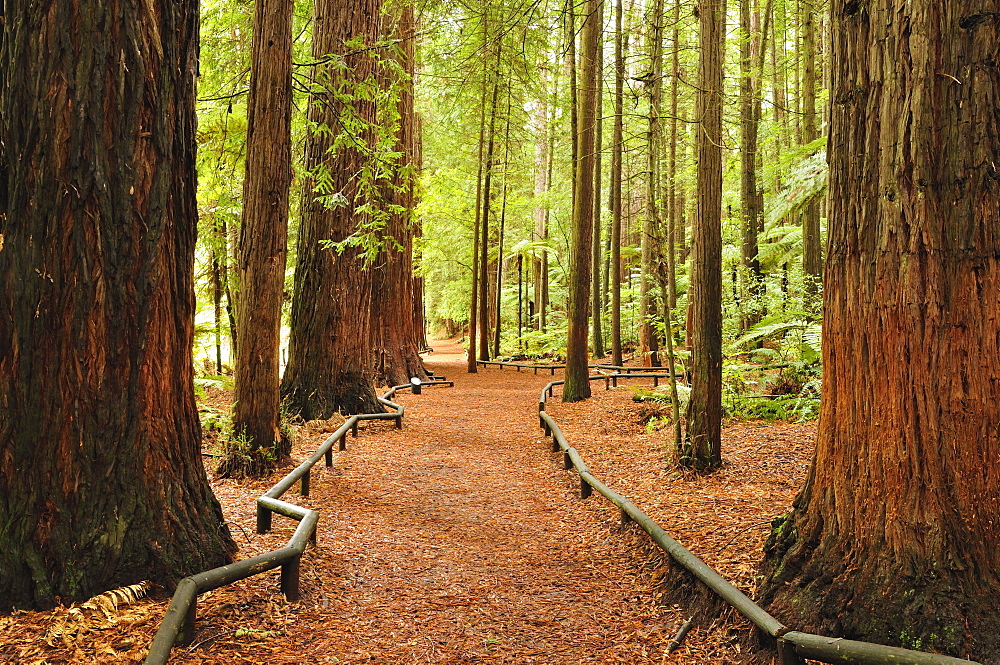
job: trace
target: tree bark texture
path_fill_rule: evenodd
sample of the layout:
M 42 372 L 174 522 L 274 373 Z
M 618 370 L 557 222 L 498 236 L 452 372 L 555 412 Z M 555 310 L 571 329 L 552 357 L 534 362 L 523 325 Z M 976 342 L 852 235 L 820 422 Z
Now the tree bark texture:
M 495 156 L 497 105 L 499 91 L 500 61 L 500 54 L 498 49 L 497 66 L 492 83 L 492 98 L 490 108 L 490 117 L 487 134 L 483 181 L 482 210 L 480 217 L 479 234 L 480 232 L 478 264 L 479 274 L 478 284 L 479 294 L 478 353 L 479 360 L 488 361 L 490 357 L 489 342 L 489 312 L 490 308 L 489 289 L 489 227 L 493 196 L 493 173 L 495 165 Z
M 426 379 L 427 375 L 419 355 L 419 331 L 415 325 L 413 252 L 415 193 L 416 126 L 413 99 L 415 76 L 415 22 L 413 5 L 405 3 L 396 10 L 399 17 L 391 38 L 401 40 L 396 46 L 395 57 L 401 77 L 395 83 L 399 92 L 397 107 L 399 118 L 395 150 L 400 156 L 395 175 L 385 195 L 387 204 L 399 206 L 401 211 L 391 213 L 386 230 L 386 239 L 374 273 L 373 306 L 372 321 L 377 353 L 378 380 L 388 386 L 408 383 L 411 377 Z
M 542 88 L 535 111 L 534 121 L 536 134 L 534 168 L 534 229 L 532 239 L 537 242 L 548 239 L 547 220 L 548 202 L 542 199 L 547 195 L 549 186 L 548 175 L 549 152 L 548 148 L 550 128 L 548 114 L 549 110 L 547 84 L 547 71 L 543 66 L 540 70 L 540 84 Z M 532 259 L 533 279 L 534 290 L 533 295 L 536 316 L 533 325 L 535 330 L 543 331 L 544 309 L 545 311 L 543 260 L 544 252 L 536 251 Z
M 662 131 L 661 126 L 663 40 L 664 11 L 663 0 L 654 0 L 648 31 L 651 63 L 651 75 L 649 81 L 649 110 L 647 130 L 647 166 L 646 211 L 640 245 L 642 270 L 640 275 L 639 332 L 639 349 L 644 365 L 660 367 L 658 342 L 654 326 L 656 310 L 654 290 L 652 281 L 659 271 L 657 267 L 660 250 L 657 242 L 661 225 L 658 192 L 659 163 Z
M 612 145 L 611 181 L 610 186 L 612 223 L 611 230 L 610 284 L 611 290 L 611 324 L 612 364 L 618 366 L 623 364 L 621 329 L 621 244 L 623 203 L 622 199 L 623 179 L 623 147 L 624 87 L 625 69 L 624 52 L 627 47 L 627 36 L 623 23 L 623 2 L 617 2 L 615 8 L 615 110 Z
M 588 339 L 588 314 L 594 207 L 594 188 L 598 82 L 597 59 L 601 29 L 598 7 L 600 0 L 587 0 L 581 36 L 581 45 L 579 57 L 580 79 L 578 124 L 579 128 L 577 162 L 574 213 L 572 228 L 571 265 L 569 280 L 567 353 L 563 402 L 578 401 L 590 397 Z
M 327 55 L 351 53 L 343 59 L 348 68 L 317 67 L 314 76 L 316 84 L 309 103 L 308 121 L 329 128 L 331 132 L 314 132 L 308 138 L 306 152 L 307 177 L 304 182 L 292 311 L 289 356 L 280 391 L 290 411 L 306 419 L 329 418 L 334 412 L 351 413 L 381 412 L 374 390 L 374 365 L 371 314 L 372 275 L 365 265 L 362 248 L 346 247 L 342 253 L 324 246 L 323 241 L 343 241 L 358 229 L 356 208 L 368 201 L 372 194 L 361 189 L 359 183 L 369 147 L 375 142 L 371 125 L 377 120 L 374 101 L 351 94 L 356 85 L 374 75 L 375 63 L 370 51 L 347 47 L 346 43 L 360 35 L 366 44 L 373 44 L 381 34 L 381 0 L 320 0 L 314 9 L 313 60 L 323 60 Z M 360 133 L 333 150 L 334 136 L 349 129 L 341 121 L 353 117 Z M 339 194 L 338 201 L 332 205 L 318 195 L 329 192 Z M 328 180 L 322 192 L 317 191 L 318 174 L 325 173 Z
M 467 373 L 478 373 L 477 355 L 478 325 L 480 304 L 479 299 L 479 272 L 480 232 L 482 208 L 483 173 L 483 158 L 485 147 L 486 102 L 489 85 L 488 79 L 484 77 L 482 87 L 480 106 L 480 119 L 478 140 L 475 214 L 473 229 L 473 248 L 470 266 L 471 270 L 470 317 L 468 328 Z M 487 41 L 484 26 L 484 46 Z
M 803 143 L 808 143 L 819 137 L 816 127 L 816 32 L 815 27 L 816 13 L 812 0 L 806 0 L 801 3 L 802 57 L 803 76 L 802 81 L 802 125 Z M 822 255 L 820 225 L 820 202 L 814 201 L 805 207 L 802 214 L 803 236 L 803 265 L 805 302 L 807 309 L 815 311 L 819 304 L 819 296 L 822 274 Z
M 664 320 L 667 335 L 673 335 L 673 320 L 672 313 L 677 303 L 677 254 L 676 231 L 678 224 L 682 224 L 683 216 L 678 214 L 677 203 L 678 158 L 677 154 L 678 140 L 678 122 L 680 74 L 680 64 L 679 59 L 681 47 L 679 26 L 680 22 L 681 0 L 675 0 L 673 8 L 673 26 L 671 42 L 672 47 L 671 60 L 670 127 L 668 162 L 668 192 L 666 204 L 668 221 L 666 236 L 667 285 L 668 297 L 664 306 L 665 314 Z
M 56 598 L 75 600 L 146 579 L 169 586 L 188 574 L 228 562 L 235 548 L 202 467 L 200 429 L 193 393 L 192 355 L 194 301 L 193 272 L 196 229 L 195 76 L 199 24 L 197 3 L 190 1 L 84 5 L 59 0 L 47 3 L 6 2 L 0 58 L 0 131 L 2 135 L 0 201 L 0 527 L 0 608 L 52 606 Z
M 740 327 L 744 332 L 761 321 L 765 284 L 758 253 L 758 232 L 762 229 L 763 215 L 763 197 L 757 181 L 758 141 L 761 107 L 759 90 L 761 82 L 760 53 L 763 46 L 756 3 L 751 0 L 740 0 L 740 23 L 741 29 L 740 46 L 741 170 L 741 200 L 743 216 L 741 249 L 745 300 L 743 306 Z
M 424 281 L 420 268 L 422 257 L 416 252 L 416 248 L 421 246 L 421 238 L 423 234 L 423 223 L 420 217 L 414 213 L 411 219 L 414 243 L 414 248 L 411 259 L 413 266 L 413 287 L 412 310 L 413 323 L 418 347 L 418 352 L 426 350 L 429 346 L 427 333 L 424 298 Z M 414 180 L 423 171 L 423 127 L 420 115 L 414 111 L 414 154 L 413 158 L 414 172 Z
M 601 281 L 601 226 L 602 222 L 601 209 L 603 145 L 603 46 L 604 6 L 602 2 L 598 10 L 599 34 L 599 42 L 597 52 L 597 76 L 595 146 L 596 155 L 594 185 L 592 256 L 591 316 L 592 326 L 592 345 L 594 357 L 601 358 L 605 357 L 605 352 L 602 319 L 603 309 Z
M 1000 15 L 971 0 L 951 2 L 875 0 L 836 5 L 833 14 L 833 79 L 830 145 L 830 236 L 824 295 L 824 387 L 816 453 L 804 488 L 786 519 L 776 521 L 764 564 L 763 602 L 782 620 L 799 629 L 1000 662 L 1000 424 L 1000 174 L 1000 71 L 997 66 Z
M 291 42 L 293 1 L 289 0 L 255 0 L 248 110 L 247 147 L 243 193 L 243 209 L 237 252 L 238 289 L 236 302 L 238 329 L 233 416 L 233 435 L 244 438 L 249 450 L 227 455 L 220 467 L 220 473 L 261 475 L 274 467 L 275 462 L 290 451 L 291 441 L 281 433 L 279 426 L 279 386 L 280 334 L 286 265 L 289 192 L 291 181 L 291 119 L 292 65 Z
M 722 153 L 723 51 L 725 28 L 725 0 L 709 0 L 700 4 L 699 122 L 698 133 L 697 214 L 692 241 L 691 319 L 692 375 L 686 440 L 680 452 L 680 464 L 703 470 L 714 469 L 721 465 L 721 386 L 722 350 L 721 275 Z

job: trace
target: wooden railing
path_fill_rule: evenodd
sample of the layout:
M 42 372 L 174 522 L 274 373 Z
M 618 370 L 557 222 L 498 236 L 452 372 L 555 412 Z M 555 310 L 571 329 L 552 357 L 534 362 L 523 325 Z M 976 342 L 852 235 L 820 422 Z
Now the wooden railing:
M 378 398 L 380 403 L 391 408 L 392 412 L 352 415 L 320 445 L 313 455 L 289 473 L 257 500 L 257 533 L 264 533 L 270 530 L 273 513 L 277 513 L 299 522 L 289 542 L 282 548 L 241 561 L 192 575 L 180 580 L 144 662 L 148 665 L 159 665 L 167 662 L 174 644 L 190 644 L 194 636 L 198 594 L 280 567 L 280 590 L 288 600 L 294 601 L 299 599 L 299 562 L 308 542 L 315 544 L 319 513 L 282 500 L 281 496 L 296 483 L 300 483 L 300 494 L 307 497 L 310 487 L 310 470 L 323 457 L 327 466 L 332 465 L 332 452 L 335 444 L 340 451 L 346 449 L 346 435 L 349 430 L 358 436 L 358 423 L 363 420 L 394 420 L 397 428 L 401 428 L 404 406 L 390 401 L 397 391 L 408 388 L 418 393 L 422 386 L 439 385 L 454 385 L 451 381 L 436 380 L 395 386 Z
M 870 643 L 822 636 L 792 630 L 773 617 L 715 571 L 675 540 L 632 502 L 610 489 L 590 472 L 578 451 L 570 445 L 556 422 L 545 410 L 546 399 L 553 396 L 553 387 L 564 384 L 564 381 L 552 381 L 542 390 L 539 401 L 539 424 L 547 436 L 551 435 L 553 452 L 563 452 L 565 469 L 575 469 L 580 477 L 580 497 L 585 500 L 595 490 L 620 509 L 623 521 L 633 521 L 645 530 L 652 540 L 674 560 L 765 633 L 776 640 L 779 662 L 783 665 L 805 665 L 807 659 L 836 664 L 855 665 L 972 665 L 973 661 Z M 590 381 L 604 380 L 607 388 L 610 378 L 640 378 L 642 374 L 591 375 Z

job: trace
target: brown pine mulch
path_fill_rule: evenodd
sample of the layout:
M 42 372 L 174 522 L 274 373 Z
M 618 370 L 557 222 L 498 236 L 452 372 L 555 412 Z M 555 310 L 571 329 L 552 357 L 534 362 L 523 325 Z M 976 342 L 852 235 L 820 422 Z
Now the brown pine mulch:
M 631 528 L 620 528 L 618 510 L 598 496 L 580 502 L 576 475 L 564 471 L 537 426 L 538 392 L 552 377 L 490 367 L 468 376 L 459 346 L 439 341 L 426 364 L 456 382 L 455 388 L 427 387 L 421 395 L 400 394 L 407 409 L 402 432 L 385 423 L 364 423 L 359 439 L 348 439 L 348 450 L 335 454 L 332 468 L 314 467 L 310 498 L 290 492 L 284 498 L 321 511 L 317 547 L 308 549 L 302 563 L 302 601 L 288 604 L 278 592 L 276 570 L 199 597 L 198 634 L 192 647 L 174 649 L 174 663 L 737 663 L 741 623 L 728 619 L 694 629 L 673 655 L 664 650 L 687 615 L 685 608 L 660 604 L 657 573 L 664 557 Z M 725 468 L 707 477 L 677 473 L 669 462 L 667 431 L 646 433 L 628 387 L 604 392 L 602 383 L 594 383 L 594 399 L 568 406 L 551 399 L 549 409 L 597 477 L 639 505 L 675 537 L 740 587 L 752 593 L 755 570 L 770 519 L 784 511 L 802 482 L 812 445 L 813 425 L 733 426 L 724 431 Z M 115 626 L 98 618 L 72 635 L 51 630 L 63 610 L 0 617 L 0 663 L 136 662 L 142 658 L 168 602 L 162 596 L 119 608 Z M 292 466 L 270 479 L 252 482 L 214 481 L 243 558 L 283 546 L 295 525 L 276 515 L 273 533 L 256 535 L 254 500 Z M 309 423 L 300 429 L 294 456 L 298 461 L 309 454 L 337 424 Z

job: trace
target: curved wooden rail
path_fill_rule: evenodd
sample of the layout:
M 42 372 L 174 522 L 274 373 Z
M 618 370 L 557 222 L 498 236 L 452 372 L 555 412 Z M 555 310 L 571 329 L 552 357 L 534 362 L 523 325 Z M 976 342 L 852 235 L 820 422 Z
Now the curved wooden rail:
M 514 367 L 519 372 L 523 369 L 532 369 L 534 374 L 538 374 L 538 369 L 549 370 L 552 376 L 557 369 L 565 369 L 565 364 L 524 363 L 511 361 L 477 360 L 477 364 L 484 367 L 492 365 L 500 368 L 507 367 Z M 655 374 L 662 377 L 664 373 L 669 371 L 667 367 L 618 366 L 609 364 L 592 364 L 587 367 L 601 371 L 612 371 L 618 374 Z M 682 375 L 676 375 L 679 379 Z
M 552 439 L 553 452 L 563 452 L 565 469 L 575 469 L 580 477 L 580 497 L 585 500 L 595 490 L 620 509 L 623 521 L 634 521 L 645 530 L 656 544 L 727 603 L 736 609 L 759 629 L 777 641 L 779 661 L 782 665 L 805 665 L 806 658 L 827 663 L 849 665 L 977 665 L 973 661 L 870 643 L 822 636 L 795 631 L 785 626 L 674 539 L 634 504 L 605 485 L 589 471 L 582 457 L 569 443 L 556 422 L 545 410 L 546 398 L 552 396 L 554 386 L 562 385 L 565 381 L 552 381 L 541 392 L 539 403 L 539 425 Z M 649 375 L 638 374 L 592 375 L 590 381 L 604 380 L 607 389 L 609 378 L 638 378 Z
M 352 415 L 320 445 L 313 455 L 289 473 L 257 500 L 257 533 L 270 531 L 273 512 L 300 522 L 287 544 L 282 548 L 241 561 L 186 577 L 179 582 L 145 660 L 145 665 L 160 665 L 168 661 L 173 644 L 189 644 L 194 636 L 198 594 L 232 583 L 275 568 L 281 567 L 280 588 L 288 600 L 294 601 L 299 599 L 299 561 L 308 541 L 315 544 L 319 513 L 281 500 L 281 496 L 298 481 L 301 495 L 308 496 L 310 469 L 324 456 L 327 467 L 331 465 L 333 445 L 337 444 L 340 451 L 346 449 L 346 435 L 349 429 L 358 436 L 358 422 L 364 420 L 394 420 L 397 428 L 401 428 L 404 406 L 391 401 L 396 392 L 405 388 L 417 390 L 422 386 L 441 385 L 454 386 L 452 381 L 437 380 L 395 386 L 378 398 L 379 402 L 394 410 L 386 413 Z

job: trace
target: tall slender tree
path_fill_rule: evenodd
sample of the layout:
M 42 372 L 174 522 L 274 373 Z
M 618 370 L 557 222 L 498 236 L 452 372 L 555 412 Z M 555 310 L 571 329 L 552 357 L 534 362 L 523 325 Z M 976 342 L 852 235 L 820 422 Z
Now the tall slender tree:
M 812 0 L 802 0 L 800 4 L 802 36 L 802 65 L 803 73 L 801 82 L 802 94 L 802 138 L 804 143 L 809 143 L 818 138 L 816 102 L 816 11 Z M 805 281 L 805 293 L 807 308 L 814 311 L 819 307 L 818 294 L 822 276 L 822 253 L 820 231 L 820 205 L 818 201 L 811 201 L 802 213 L 803 241 L 803 270 Z
M 995 101 L 1000 90 L 996 66 L 1000 21 L 975 1 L 877 0 L 837 5 L 832 16 L 833 107 L 830 134 L 830 236 L 824 295 L 824 388 L 816 451 L 804 488 L 767 545 L 762 600 L 777 616 L 803 629 L 995 661 L 1000 648 L 1000 472 L 996 463 L 1000 442 L 1000 336 L 1000 183 L 995 165 L 1000 163 L 1000 122 Z
M 491 81 L 492 91 L 487 132 L 483 178 L 482 210 L 479 231 L 480 235 L 478 263 L 479 277 L 478 283 L 479 295 L 479 327 L 478 354 L 479 360 L 485 361 L 490 359 L 489 311 L 490 307 L 488 295 L 489 275 L 489 228 L 494 194 L 493 179 L 495 167 L 496 128 L 497 116 L 497 105 L 500 87 L 500 53 L 498 48 L 496 68 Z
M 192 355 L 194 306 L 193 271 L 197 216 L 194 107 L 199 17 L 196 1 L 145 3 L 7 2 L 0 12 L 0 137 L 0 448 L 0 609 L 52 606 L 57 600 L 83 599 L 113 587 L 149 579 L 170 587 L 183 576 L 227 562 L 235 548 L 202 466 L 200 427 L 193 394 Z
M 603 309 L 603 302 L 601 280 L 601 231 L 602 217 L 601 212 L 602 196 L 603 127 L 604 49 L 604 2 L 602 1 L 598 10 L 598 18 L 600 29 L 596 68 L 598 80 L 597 85 L 595 145 L 595 161 L 593 233 L 592 246 L 592 279 L 591 294 L 592 342 L 593 352 L 596 357 L 603 358 L 605 353 L 602 319 Z
M 721 465 L 721 379 L 722 359 L 721 262 L 723 65 L 726 0 L 705 0 L 700 4 L 699 33 L 700 49 L 698 106 L 699 112 L 698 143 L 697 214 L 693 236 L 693 253 L 690 333 L 692 350 L 692 377 L 686 438 L 679 452 L 680 464 L 703 470 L 711 470 Z
M 483 77 L 479 108 L 479 127 L 477 149 L 477 165 L 476 188 L 471 264 L 471 282 L 469 332 L 467 355 L 467 373 L 478 373 L 477 354 L 479 315 L 479 308 L 484 305 L 480 302 L 479 291 L 480 270 L 479 265 L 483 188 L 483 179 L 486 123 L 487 113 L 486 101 L 489 88 L 489 80 Z M 487 41 L 484 22 L 484 46 Z
M 758 139 L 761 107 L 760 96 L 762 33 L 759 26 L 760 19 L 755 0 L 740 0 L 740 72 L 741 164 L 742 244 L 741 250 L 745 298 L 741 327 L 745 331 L 761 320 L 764 289 L 764 278 L 758 253 L 758 236 L 763 220 L 763 197 L 758 184 L 757 174 L 758 156 Z
M 534 191 L 535 202 L 534 209 L 534 229 L 532 238 L 536 242 L 542 242 L 548 239 L 548 230 L 547 225 L 549 203 L 542 199 L 547 196 L 549 185 L 549 164 L 550 160 L 549 141 L 550 128 L 547 67 L 543 65 L 540 69 L 540 82 L 541 86 L 535 110 L 534 124 L 535 132 Z M 543 251 L 534 255 L 532 262 L 535 314 L 534 326 L 536 330 L 544 330 L 544 325 L 546 306 L 546 294 L 547 266 L 546 255 Z M 542 58 L 548 58 L 547 54 L 543 54 Z
M 611 264 L 609 269 L 611 290 L 612 364 L 620 367 L 623 362 L 621 320 L 621 248 L 623 201 L 623 175 L 624 121 L 624 90 L 625 68 L 624 52 L 627 47 L 627 35 L 623 23 L 623 0 L 615 0 L 615 106 L 612 145 L 612 157 L 610 190 L 612 222 L 611 233 Z
M 581 34 L 579 74 L 580 88 L 578 96 L 579 104 L 576 178 L 572 241 L 571 270 L 569 284 L 567 356 L 563 400 L 567 402 L 578 401 L 590 397 L 591 392 L 588 377 L 588 313 L 594 206 L 596 115 L 598 87 L 597 59 L 600 40 L 601 26 L 598 7 L 601 0 L 585 0 L 585 14 Z
M 270 470 L 278 459 L 288 454 L 292 442 L 279 429 L 279 386 L 280 334 L 286 264 L 289 191 L 291 182 L 292 0 L 256 0 L 253 29 L 244 187 L 244 205 L 238 245 L 237 348 L 233 413 L 233 434 L 241 439 L 240 447 L 232 446 L 219 468 L 222 475 L 241 474 L 260 475 Z
M 660 366 L 658 343 L 654 323 L 656 308 L 654 303 L 655 295 L 653 280 L 656 276 L 659 250 L 657 240 L 660 234 L 660 209 L 658 197 L 658 189 L 661 137 L 663 37 L 664 17 L 663 0 L 654 0 L 647 29 L 649 53 L 651 68 L 647 81 L 649 89 L 649 105 L 647 131 L 647 151 L 646 210 L 640 244 L 641 250 L 639 347 L 641 354 L 646 364 L 656 367 Z

